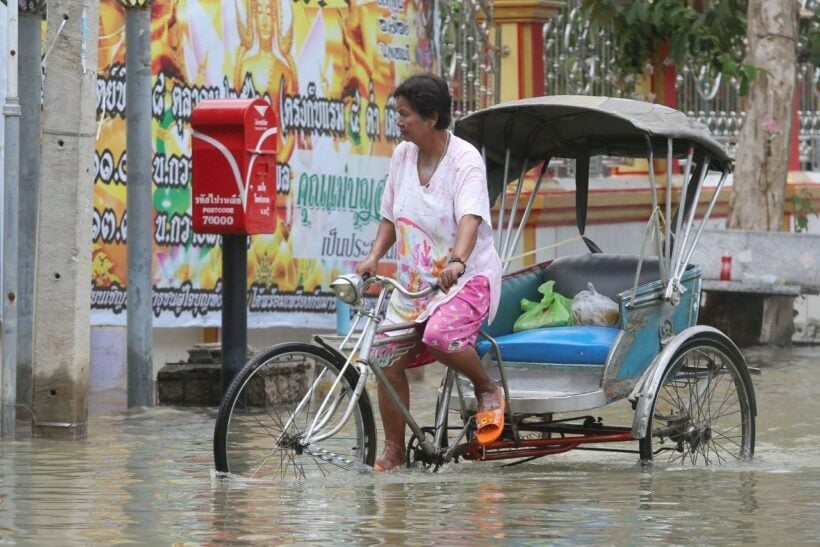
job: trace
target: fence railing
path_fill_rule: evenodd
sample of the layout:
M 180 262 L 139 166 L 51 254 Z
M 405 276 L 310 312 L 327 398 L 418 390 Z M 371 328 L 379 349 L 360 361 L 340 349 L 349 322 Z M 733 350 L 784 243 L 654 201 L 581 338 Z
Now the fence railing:
M 500 31 L 493 18 L 493 0 L 441 0 L 438 4 L 440 74 L 450 83 L 454 101 L 453 114 L 456 119 L 477 110 L 497 103 L 499 97 Z M 635 96 L 635 78 L 618 80 L 611 29 L 594 29 L 582 13 L 581 0 L 567 0 L 564 8 L 543 26 L 545 81 L 547 94 L 578 94 L 629 97 Z M 716 138 L 725 143 L 733 154 L 744 115 L 744 98 L 739 95 L 739 81 L 714 72 L 705 64 L 692 60 L 677 72 L 675 83 L 677 108 L 705 124 Z M 797 106 L 799 157 L 803 169 L 820 171 L 820 68 L 809 62 L 801 62 L 797 71 Z M 814 11 L 820 7 L 820 0 L 800 0 L 803 11 Z M 800 36 L 802 42 L 808 37 Z
M 614 49 L 611 40 L 611 29 L 595 30 L 582 13 L 580 0 L 567 0 L 565 8 L 544 26 L 544 82 L 548 94 L 580 94 L 629 97 L 635 94 L 635 80 L 618 81 L 615 72 Z M 739 82 L 733 78 L 727 78 L 710 70 L 707 64 L 692 60 L 677 72 L 675 84 L 677 108 L 705 124 L 716 138 L 724 143 L 733 154 L 744 116 L 744 98 L 739 95 Z M 797 116 L 799 121 L 799 158 L 803 169 L 820 171 L 820 102 L 820 68 L 808 61 L 798 64 L 796 93 L 798 98 Z M 820 0 L 800 0 L 803 12 L 815 12 L 820 6 Z M 800 35 L 799 40 L 804 43 L 808 36 Z
M 493 19 L 493 0 L 441 0 L 438 4 L 440 12 L 438 16 L 441 48 L 439 53 L 440 65 L 440 73 L 450 84 L 453 97 L 453 114 L 456 119 L 475 111 L 497 103 L 499 94 L 500 32 Z
M 619 83 L 616 75 L 614 50 L 610 29 L 595 30 L 583 16 L 580 0 L 568 0 L 564 9 L 554 16 L 544 25 L 543 32 L 544 46 L 545 88 L 550 95 L 569 94 L 608 96 L 616 97 L 633 95 L 634 79 Z

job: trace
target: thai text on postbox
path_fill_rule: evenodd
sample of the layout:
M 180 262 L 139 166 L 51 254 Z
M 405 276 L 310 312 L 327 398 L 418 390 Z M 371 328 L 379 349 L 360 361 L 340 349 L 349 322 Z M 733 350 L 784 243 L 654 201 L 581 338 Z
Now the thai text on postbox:
M 276 147 L 278 132 L 277 120 L 270 104 L 261 98 L 247 100 L 239 99 L 204 100 L 193 109 L 191 121 L 193 130 L 192 149 L 192 201 L 193 229 L 199 233 L 244 234 L 274 233 L 276 224 Z

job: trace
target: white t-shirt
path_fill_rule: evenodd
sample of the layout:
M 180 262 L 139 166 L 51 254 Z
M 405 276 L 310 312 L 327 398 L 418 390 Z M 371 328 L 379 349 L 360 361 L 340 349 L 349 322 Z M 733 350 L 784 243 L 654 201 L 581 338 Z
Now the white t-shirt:
M 420 185 L 417 168 L 418 146 L 407 141 L 398 145 L 392 155 L 388 177 L 381 204 L 380 215 L 394 224 L 397 250 L 397 280 L 412 291 L 417 291 L 437 282 L 438 275 L 452 255 L 459 219 L 468 214 L 480 216 L 483 220 L 479 226 L 475 247 L 466 261 L 465 273 L 447 293 L 437 292 L 427 298 L 411 300 L 394 291 L 388 307 L 385 321 L 392 323 L 411 321 L 423 322 L 439 306 L 448 301 L 461 290 L 470 279 L 482 275 L 489 280 L 491 298 L 490 302 L 489 319 L 494 317 L 499 303 L 501 278 L 501 262 L 494 245 L 484 161 L 479 152 L 467 141 L 451 135 L 449 147 L 426 188 Z

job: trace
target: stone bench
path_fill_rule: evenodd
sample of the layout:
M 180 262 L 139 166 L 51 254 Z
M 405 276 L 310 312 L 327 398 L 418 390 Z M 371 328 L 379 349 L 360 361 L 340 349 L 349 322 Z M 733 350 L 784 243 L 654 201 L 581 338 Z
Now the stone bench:
M 742 230 L 705 230 L 690 262 L 700 265 L 703 271 L 702 289 L 705 295 L 699 322 L 712 325 L 723 331 L 741 346 L 769 343 L 777 345 L 789 345 L 794 331 L 794 300 L 797 296 L 820 293 L 820 235 Z M 720 280 L 721 260 L 724 255 L 732 257 L 731 280 Z

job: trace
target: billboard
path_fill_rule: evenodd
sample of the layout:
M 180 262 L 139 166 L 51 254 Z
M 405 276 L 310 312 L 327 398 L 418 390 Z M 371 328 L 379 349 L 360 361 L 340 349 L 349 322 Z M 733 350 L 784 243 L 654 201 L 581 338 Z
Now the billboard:
M 219 236 L 194 233 L 191 216 L 191 112 L 199 101 L 210 98 L 263 98 L 272 105 L 280 122 L 276 168 L 276 229 L 271 233 L 248 238 L 248 325 L 256 328 L 282 325 L 327 328 L 335 325 L 335 299 L 328 286 L 336 274 L 350 271 L 368 252 L 380 219 L 378 212 L 391 153 L 400 137 L 392 90 L 411 73 L 436 69 L 433 23 L 435 12 L 433 0 L 240 0 L 229 2 L 211 0 L 155 0 L 151 8 L 153 187 L 152 229 L 154 242 L 153 295 L 154 326 L 218 326 L 221 306 L 221 252 Z M 114 0 L 103 0 L 100 5 L 98 100 L 98 135 L 95 159 L 93 230 L 92 325 L 125 325 L 127 274 L 126 250 L 127 230 L 125 127 L 125 28 L 123 8 Z

